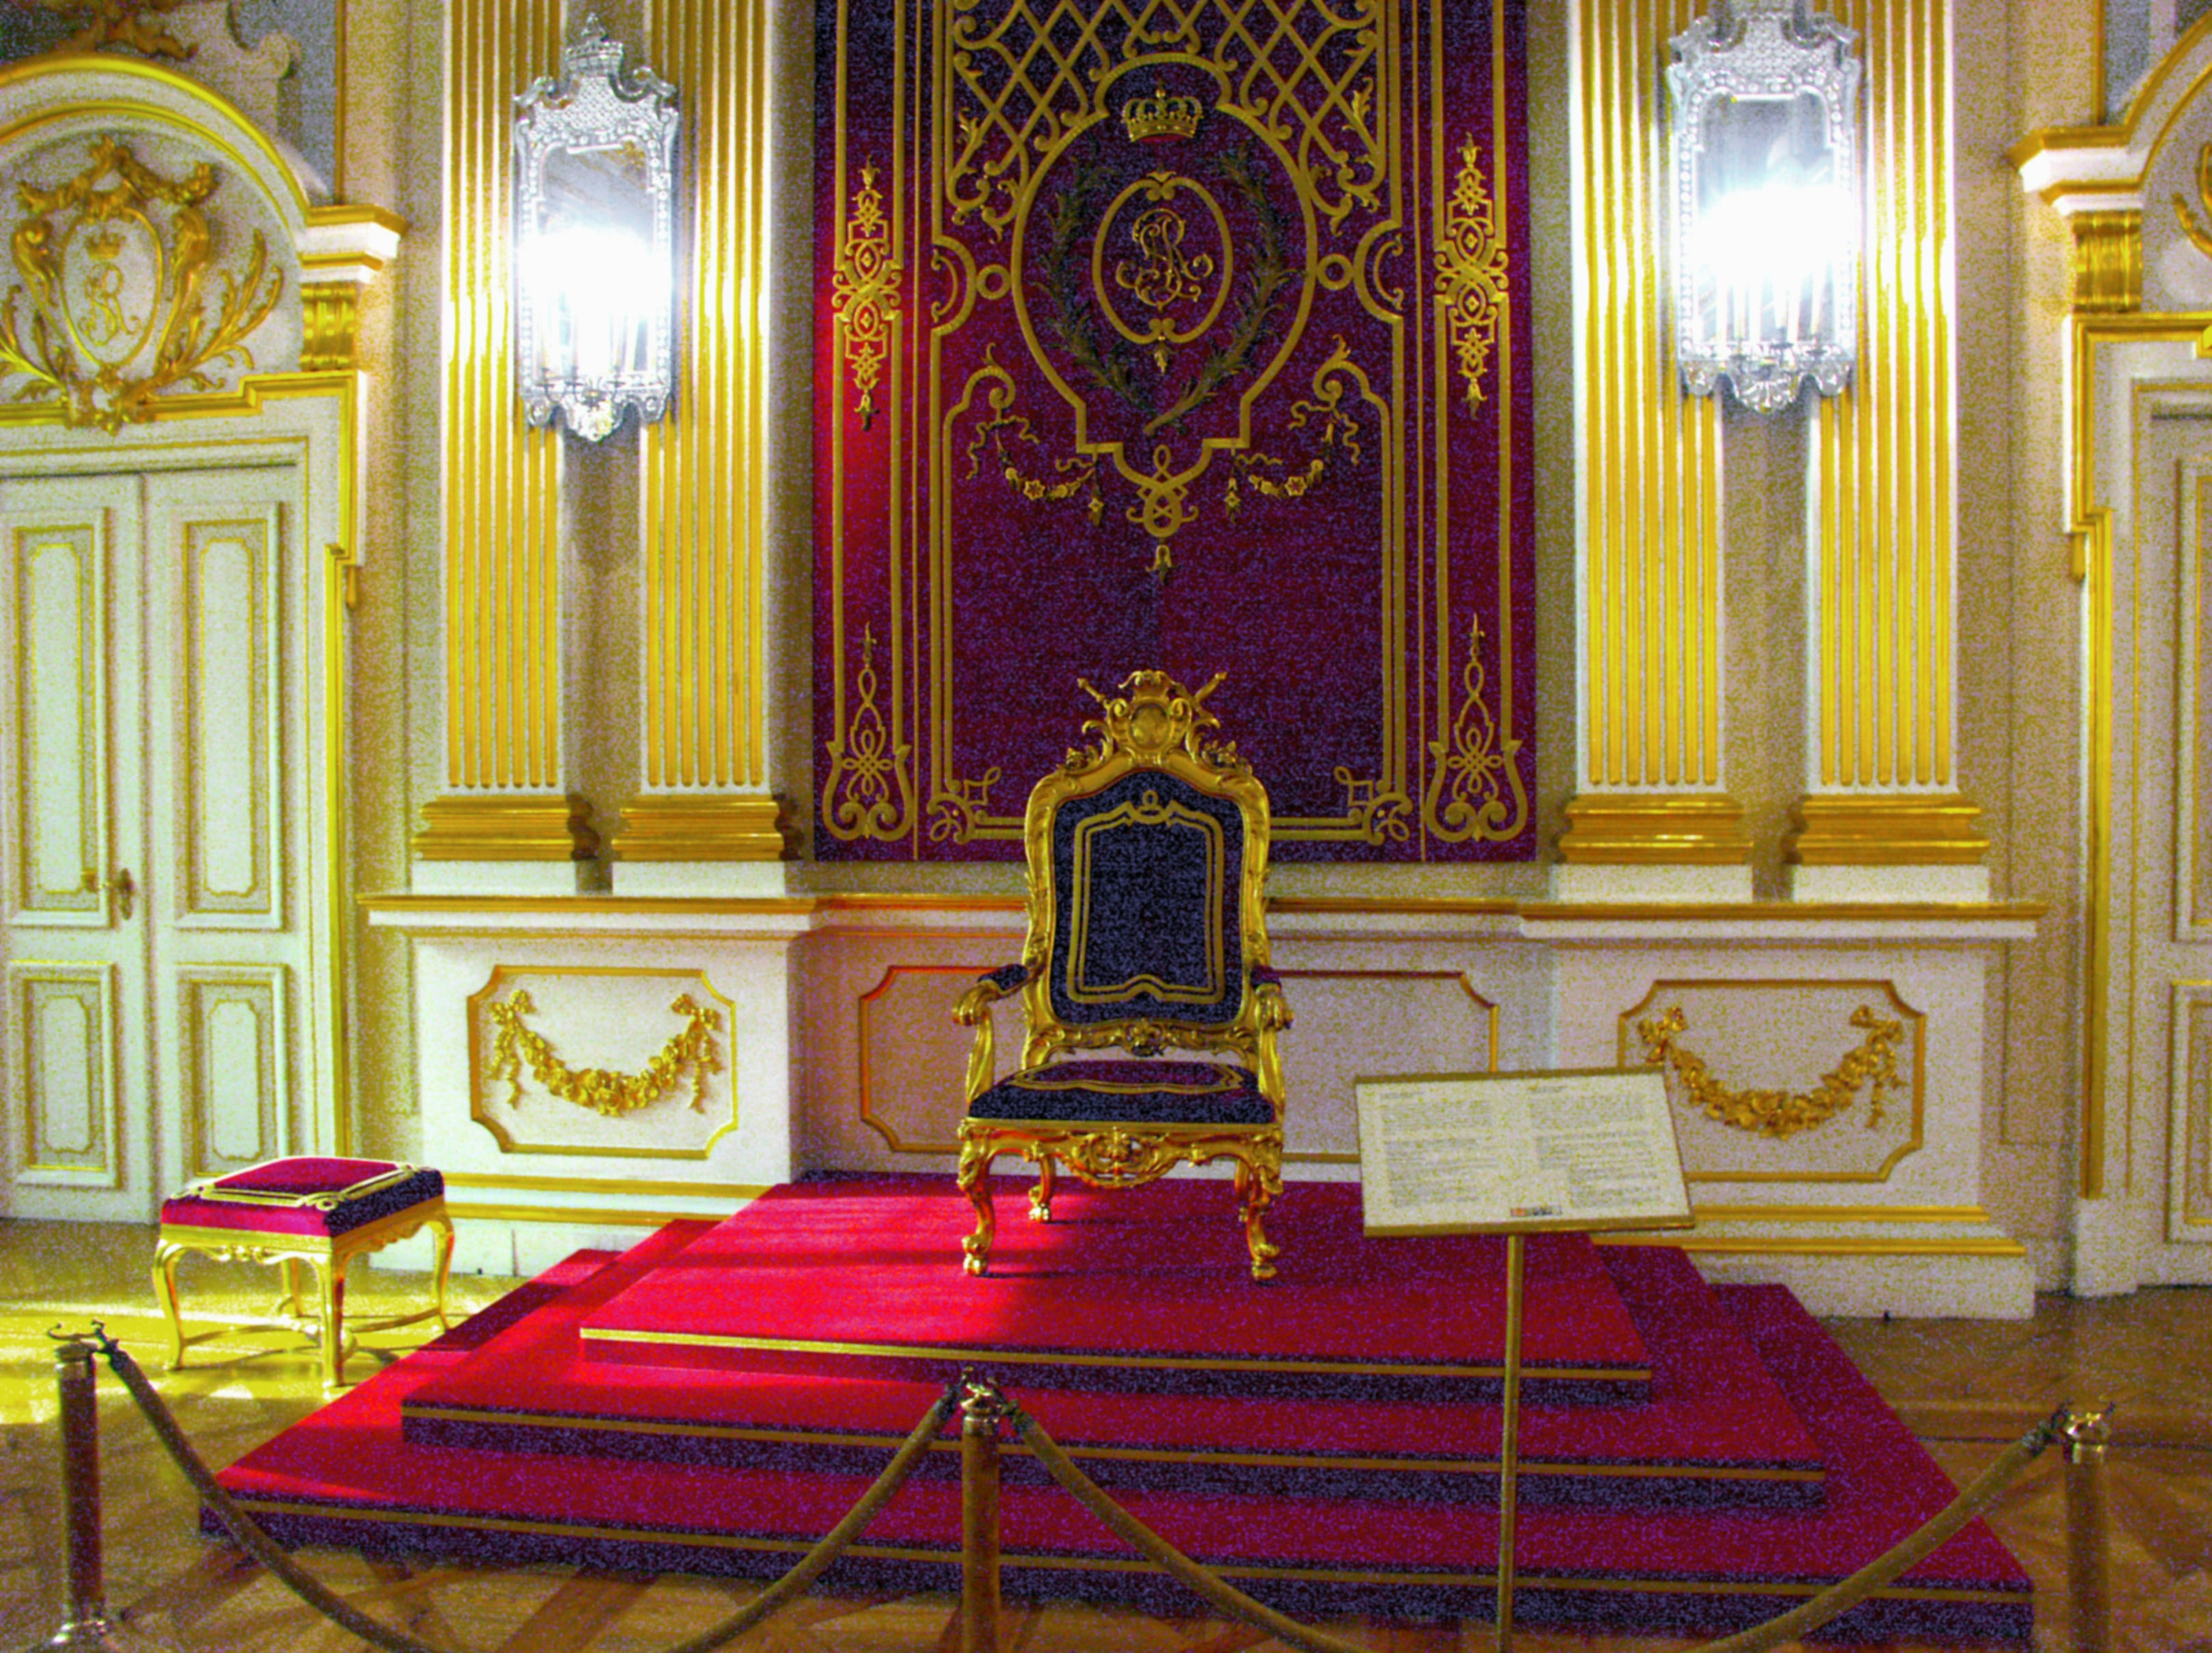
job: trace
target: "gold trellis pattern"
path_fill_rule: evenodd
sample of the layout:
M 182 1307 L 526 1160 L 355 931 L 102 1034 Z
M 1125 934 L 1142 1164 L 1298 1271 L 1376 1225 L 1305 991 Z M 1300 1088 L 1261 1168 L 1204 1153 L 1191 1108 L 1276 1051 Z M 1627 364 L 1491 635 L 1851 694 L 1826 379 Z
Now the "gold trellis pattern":
M 943 187 L 957 223 L 974 215 L 999 235 L 1012 228 L 1037 157 L 1101 112 L 1094 100 L 1103 70 L 1141 57 L 1177 52 L 1220 70 L 1235 101 L 1291 149 L 1301 168 L 1322 184 L 1320 208 L 1334 225 L 1359 208 L 1375 210 L 1386 174 L 1383 143 L 1387 112 L 1377 107 L 1382 0 L 1358 0 L 1340 8 L 1316 0 L 1063 0 L 1042 9 L 1021 0 L 987 23 L 970 2 L 957 9 L 951 31 L 957 97 L 951 114 L 955 137 Z
M 273 312 L 284 288 L 283 270 L 270 270 L 265 237 L 255 229 L 242 271 L 216 266 L 214 230 L 202 208 L 219 182 L 213 165 L 201 161 L 181 179 L 162 178 L 117 138 L 94 138 L 86 168 L 52 189 L 18 183 L 19 216 L 11 234 L 12 263 L 22 280 L 0 303 L 0 373 L 21 376 L 9 399 L 57 401 L 64 423 L 117 432 L 124 423 L 149 420 L 155 398 L 173 389 L 214 389 L 221 365 L 254 366 L 247 341 Z M 17 309 L 27 296 L 27 320 Z
M 522 1018 L 537 1009 L 527 990 L 517 988 L 507 999 L 488 1004 L 484 1013 L 500 1031 L 485 1075 L 487 1081 L 506 1079 L 510 1086 L 510 1104 L 521 1104 L 520 1071 L 526 1063 L 533 1078 L 553 1096 L 607 1117 L 621 1117 L 651 1105 L 671 1093 L 688 1072 L 691 1079 L 692 1111 L 704 1112 L 706 1078 L 723 1067 L 717 1037 L 723 1019 L 719 1010 L 700 1004 L 689 994 L 679 994 L 668 1007 L 684 1024 L 640 1073 L 629 1074 L 606 1069 L 570 1067 L 543 1035 L 526 1026 Z
M 1820 1126 L 1851 1107 L 1863 1085 L 1868 1095 L 1867 1129 L 1878 1129 L 1884 1121 L 1887 1099 L 1902 1084 L 1897 1064 L 1898 1048 L 1905 1032 L 1903 1021 L 1882 1016 L 1872 1005 L 1861 1004 L 1849 1016 L 1849 1024 L 1863 1034 L 1863 1041 L 1808 1093 L 1778 1089 L 1730 1089 L 1717 1079 L 1705 1060 L 1680 1044 L 1689 1026 L 1685 1012 L 1679 1005 L 1635 1024 L 1645 1063 L 1663 1067 L 1705 1116 L 1745 1132 L 1781 1139 Z

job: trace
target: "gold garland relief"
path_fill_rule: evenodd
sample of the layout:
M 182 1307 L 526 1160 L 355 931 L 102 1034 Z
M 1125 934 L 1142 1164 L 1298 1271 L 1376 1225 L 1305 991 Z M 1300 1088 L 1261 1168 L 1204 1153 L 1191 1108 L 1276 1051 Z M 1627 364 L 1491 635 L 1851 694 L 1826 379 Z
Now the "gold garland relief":
M 1687 1030 L 1686 1015 L 1679 1006 L 1636 1024 L 1645 1063 L 1663 1067 L 1705 1115 L 1745 1132 L 1781 1139 L 1820 1125 L 1850 1108 L 1863 1085 L 1868 1091 L 1867 1129 L 1876 1129 L 1884 1122 L 1886 1101 L 1900 1085 L 1896 1054 L 1905 1031 L 1901 1021 L 1882 1018 L 1872 1006 L 1861 1005 L 1850 1015 L 1849 1024 L 1866 1036 L 1811 1092 L 1796 1093 L 1782 1090 L 1731 1090 L 1715 1079 L 1704 1060 L 1681 1047 L 1678 1038 Z
M 283 290 L 283 271 L 269 271 L 266 240 L 257 229 L 242 272 L 213 266 L 214 230 L 201 207 L 218 184 L 214 167 L 202 161 L 181 179 L 165 179 L 139 161 L 129 146 L 106 136 L 93 142 L 90 165 L 75 178 L 51 191 L 19 182 L 16 194 L 23 211 L 11 234 L 12 263 L 23 281 L 0 301 L 0 373 L 22 376 L 10 399 L 57 401 L 64 423 L 116 432 L 126 422 L 151 420 L 155 398 L 172 389 L 216 389 L 216 371 L 226 361 L 250 371 L 255 361 L 246 342 L 270 315 Z M 28 321 L 18 316 L 18 301 L 28 298 Z
M 532 1077 L 553 1096 L 605 1116 L 620 1117 L 652 1105 L 673 1091 L 687 1071 L 690 1076 L 693 1112 L 704 1112 L 706 1076 L 722 1070 L 717 1033 L 721 1024 L 720 1012 L 681 994 L 669 1006 L 685 1024 L 637 1075 L 602 1069 L 569 1067 L 544 1036 L 526 1026 L 522 1018 L 537 1009 L 526 990 L 519 988 L 503 1000 L 488 1006 L 486 1013 L 500 1031 L 486 1079 L 509 1081 L 511 1106 L 521 1103 L 520 1071 L 526 1063 Z

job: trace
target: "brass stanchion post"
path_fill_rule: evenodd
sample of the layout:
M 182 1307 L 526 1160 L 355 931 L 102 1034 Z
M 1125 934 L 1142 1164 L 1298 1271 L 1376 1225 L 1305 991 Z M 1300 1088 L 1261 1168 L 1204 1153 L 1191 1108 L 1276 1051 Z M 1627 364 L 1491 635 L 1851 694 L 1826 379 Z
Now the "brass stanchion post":
M 2111 1437 L 2111 1405 L 2069 1407 L 2063 1428 L 2066 1457 L 2064 1491 L 2073 1650 L 2076 1653 L 2108 1653 L 2112 1645 L 2109 1560 L 2109 1504 L 2107 1453 Z
M 45 1653 L 53 1650 L 110 1650 L 113 1653 L 167 1653 L 161 1643 L 112 1618 L 105 1602 L 100 1462 L 94 1346 L 74 1335 L 58 1343 L 56 1350 L 62 1501 L 65 1529 L 64 1620 L 53 1636 L 26 1651 Z
M 1512 1629 L 1514 1588 L 1514 1557 L 1517 1493 L 1517 1434 L 1520 1397 L 1525 1265 L 1525 1237 L 1521 1231 L 1507 1233 L 1506 1314 L 1500 1456 L 1499 1524 L 1495 1644 L 1498 1653 L 1509 1653 Z
M 1011 1404 L 990 1381 L 963 1377 L 961 1385 L 962 1540 L 961 1653 L 999 1653 L 1001 1606 L 999 1440 L 1002 1425 L 1012 1411 Z

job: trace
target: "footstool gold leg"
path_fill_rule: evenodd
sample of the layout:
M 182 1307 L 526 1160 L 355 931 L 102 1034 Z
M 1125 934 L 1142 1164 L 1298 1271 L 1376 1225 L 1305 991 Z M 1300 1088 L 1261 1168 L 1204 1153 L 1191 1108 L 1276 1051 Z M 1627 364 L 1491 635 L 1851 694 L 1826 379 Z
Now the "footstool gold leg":
M 342 1340 L 344 1287 L 344 1261 L 337 1259 L 313 1263 L 319 1285 L 322 1384 L 325 1391 L 336 1389 L 341 1386 L 343 1359 Z
M 432 1226 L 436 1235 L 434 1244 L 434 1283 L 435 1311 L 441 1328 L 450 1331 L 451 1323 L 447 1312 L 447 1289 L 455 1242 L 454 1230 L 449 1218 L 441 1216 L 434 1220 Z
M 168 1364 L 172 1370 L 182 1366 L 185 1342 L 177 1297 L 176 1270 L 183 1249 L 168 1243 L 159 1244 L 152 1272 L 152 1285 L 167 1325 L 170 1345 Z

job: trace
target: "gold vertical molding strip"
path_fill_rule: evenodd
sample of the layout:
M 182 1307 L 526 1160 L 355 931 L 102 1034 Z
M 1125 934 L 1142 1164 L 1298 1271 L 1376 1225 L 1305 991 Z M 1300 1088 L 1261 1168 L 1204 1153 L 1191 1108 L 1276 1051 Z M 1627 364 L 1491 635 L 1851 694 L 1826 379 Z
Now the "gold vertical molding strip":
M 1988 847 L 1973 825 L 1978 809 L 1957 795 L 1955 763 L 1955 368 L 1952 323 L 1952 67 L 1948 0 L 1841 0 L 1836 14 L 1861 33 L 1866 68 L 1866 185 L 1858 369 L 1844 394 L 1820 401 L 1813 458 L 1816 660 L 1810 720 L 1816 793 L 1804 800 L 1789 859 L 1817 865 L 1978 865 Z
M 1698 0 L 1622 6 L 1611 0 L 1578 0 L 1576 15 L 1574 212 L 1577 234 L 1576 364 L 1580 400 L 1581 650 L 1585 693 L 1582 772 L 1560 852 L 1566 861 L 1738 863 L 1749 854 L 1738 805 L 1721 793 L 1722 606 L 1719 411 L 1715 399 L 1685 398 L 1675 363 L 1668 247 L 1673 235 L 1669 119 L 1662 74 L 1672 38 L 1696 20 Z
M 447 670 L 449 693 L 447 783 L 455 787 L 544 788 L 557 783 L 558 643 L 557 452 L 555 431 L 527 428 L 513 392 L 511 105 L 514 90 L 559 60 L 558 0 L 459 0 L 451 15 L 447 201 L 449 349 L 447 394 Z
M 1717 420 L 1711 399 L 1685 399 L 1672 358 L 1670 285 L 1665 252 L 1672 223 L 1664 86 L 1654 66 L 1664 64 L 1669 40 L 1694 20 L 1697 6 L 1681 0 L 1633 8 L 1581 0 L 1579 157 L 1576 177 L 1584 290 L 1577 339 L 1577 370 L 1587 388 L 1583 418 L 1586 674 L 1590 689 L 1585 786 L 1709 789 L 1719 785 Z
M 684 329 L 675 416 L 645 430 L 641 511 L 643 521 L 644 796 L 631 801 L 617 848 L 624 860 L 775 859 L 784 848 L 774 799 L 753 791 L 765 783 L 765 513 L 767 380 L 762 322 L 768 276 L 769 140 L 765 3 L 745 0 L 735 5 L 654 7 L 646 52 L 657 70 L 680 88 L 684 105 Z
M 588 850 L 590 836 L 574 801 L 553 795 L 527 805 L 511 793 L 554 794 L 562 781 L 560 747 L 561 653 L 560 439 L 556 429 L 528 428 L 514 391 L 512 104 L 514 90 L 558 66 L 562 46 L 560 0 L 456 0 L 447 12 L 447 69 L 444 429 L 446 796 L 432 804 L 416 848 L 425 859 L 555 859 Z

